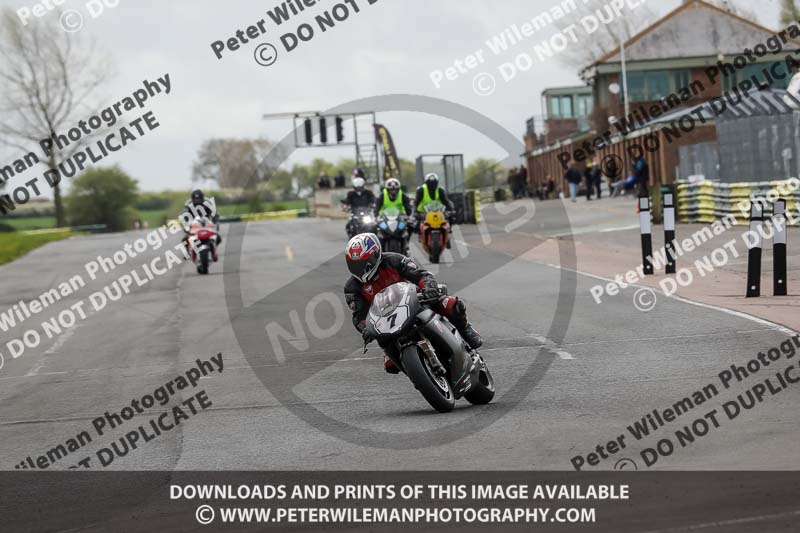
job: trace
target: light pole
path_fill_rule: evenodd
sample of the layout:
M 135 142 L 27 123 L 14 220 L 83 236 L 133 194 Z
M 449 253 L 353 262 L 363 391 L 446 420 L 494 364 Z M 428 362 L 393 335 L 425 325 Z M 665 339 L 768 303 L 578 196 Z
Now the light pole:
M 626 63 L 625 46 L 624 39 L 625 41 L 624 28 L 624 19 L 620 18 L 620 40 L 621 58 L 622 80 L 623 97 L 624 107 L 624 115 L 626 118 L 630 115 L 628 93 Z

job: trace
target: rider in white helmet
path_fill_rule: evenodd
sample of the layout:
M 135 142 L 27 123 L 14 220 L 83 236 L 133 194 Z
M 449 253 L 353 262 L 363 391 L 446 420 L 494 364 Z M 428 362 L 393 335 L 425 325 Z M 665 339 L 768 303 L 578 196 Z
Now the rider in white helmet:
M 372 211 L 375 204 L 375 196 L 372 191 L 366 188 L 366 180 L 354 172 L 354 176 L 352 179 L 353 190 L 349 191 L 346 198 L 341 201 L 343 207 L 351 211 L 354 211 L 360 208 Z M 355 234 L 358 230 L 352 226 L 353 220 L 347 222 L 346 229 L 347 234 L 351 236 Z
M 411 216 L 412 208 L 409 197 L 402 191 L 402 186 L 399 180 L 395 178 L 390 178 L 386 182 L 382 192 L 378 197 L 375 209 L 376 217 L 380 215 L 383 210 L 390 208 L 396 208 L 402 212 L 407 216 Z

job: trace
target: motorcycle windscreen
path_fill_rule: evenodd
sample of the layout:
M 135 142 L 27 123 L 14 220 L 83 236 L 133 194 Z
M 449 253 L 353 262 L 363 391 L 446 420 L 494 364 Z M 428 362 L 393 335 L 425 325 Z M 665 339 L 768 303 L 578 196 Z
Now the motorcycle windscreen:
M 425 215 L 425 221 L 427 225 L 433 228 L 438 228 L 442 226 L 446 220 L 444 215 L 445 209 L 444 205 L 439 202 L 432 202 L 424 207 Z
M 396 232 L 400 223 L 399 218 L 401 214 L 399 209 L 394 207 L 390 207 L 383 210 L 382 214 L 383 220 L 381 224 L 384 230 L 388 230 L 391 232 Z
M 436 201 L 432 201 L 425 206 L 423 210 L 427 213 L 434 212 L 441 212 L 445 211 L 445 205 L 440 202 Z
M 369 321 L 373 326 L 376 332 L 381 335 L 389 335 L 401 330 L 411 317 L 409 303 L 413 295 L 416 295 L 416 287 L 409 283 L 397 283 L 386 288 L 377 295 L 373 301 L 369 313 Z
M 401 213 L 399 209 L 395 207 L 388 207 L 390 208 L 385 208 L 382 212 L 382 214 L 388 217 L 396 217 L 400 216 Z

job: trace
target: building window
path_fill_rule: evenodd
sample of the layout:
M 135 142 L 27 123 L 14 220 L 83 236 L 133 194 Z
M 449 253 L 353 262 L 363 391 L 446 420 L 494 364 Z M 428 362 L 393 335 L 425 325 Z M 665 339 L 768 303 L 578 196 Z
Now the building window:
M 577 117 L 586 117 L 590 115 L 593 109 L 593 97 L 590 95 L 581 95 L 577 97 Z
M 724 79 L 724 86 L 725 90 L 730 90 L 734 88 L 743 81 L 747 79 L 751 80 L 756 79 L 761 83 L 766 83 L 769 81 L 764 72 L 765 69 L 769 72 L 773 65 L 772 61 L 767 63 L 756 63 L 750 64 L 730 75 L 726 73 Z M 784 79 L 777 79 L 770 72 L 769 76 L 773 81 L 770 87 L 774 89 L 787 89 L 793 73 L 787 71 L 786 64 L 782 61 L 778 61 L 779 65 L 775 67 L 777 76 L 785 74 Z
M 572 118 L 573 116 L 572 96 L 552 96 L 550 99 L 550 104 L 551 118 Z
M 637 102 L 646 102 L 657 101 L 681 90 L 689 86 L 689 71 L 685 70 L 664 70 L 662 71 L 635 71 L 627 73 L 627 77 L 628 93 L 630 101 Z

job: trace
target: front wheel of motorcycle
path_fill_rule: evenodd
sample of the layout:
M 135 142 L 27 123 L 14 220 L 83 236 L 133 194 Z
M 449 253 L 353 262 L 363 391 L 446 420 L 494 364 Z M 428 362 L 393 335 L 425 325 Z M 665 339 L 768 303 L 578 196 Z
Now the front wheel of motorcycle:
M 386 244 L 385 251 L 394 253 L 398 253 L 403 254 L 403 243 L 396 239 L 389 239 Z
M 210 250 L 206 249 L 202 249 L 199 254 L 198 268 L 198 273 L 203 275 L 208 274 L 209 270 L 210 258 Z
M 478 378 L 478 383 L 474 385 L 472 389 L 463 396 L 473 405 L 483 405 L 491 402 L 495 395 L 495 386 L 493 378 L 489 370 L 481 356 L 479 362 L 480 368 Z
M 405 347 L 402 353 L 402 363 L 404 370 L 415 387 L 432 407 L 441 413 L 452 411 L 455 405 L 455 398 L 446 376 L 436 376 L 430 367 L 424 355 L 416 345 Z
M 430 262 L 434 264 L 438 264 L 440 262 L 440 258 L 442 251 L 441 243 L 440 239 L 440 235 L 436 234 L 431 237 L 431 243 L 429 257 Z

